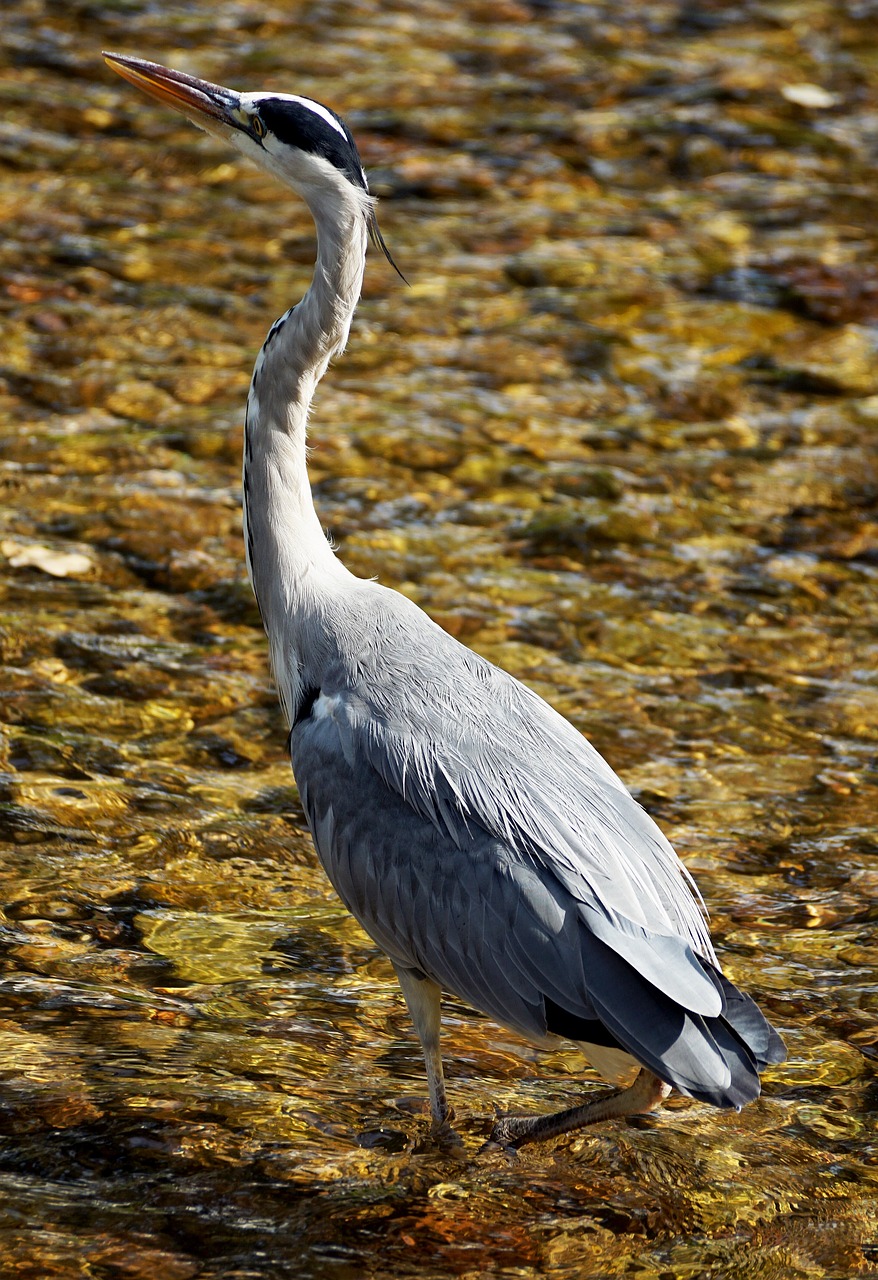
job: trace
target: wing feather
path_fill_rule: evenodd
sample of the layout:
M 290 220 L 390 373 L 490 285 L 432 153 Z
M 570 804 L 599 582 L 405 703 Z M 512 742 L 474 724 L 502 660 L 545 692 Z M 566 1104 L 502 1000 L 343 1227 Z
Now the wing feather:
M 590 744 L 534 693 L 455 642 L 397 596 L 391 625 L 367 619 L 369 643 L 356 662 L 328 664 L 312 714 L 294 725 L 290 739 L 293 765 L 318 854 L 342 900 L 396 965 L 419 971 L 500 1022 L 539 1042 L 547 1036 L 546 1003 L 572 1025 L 604 1023 L 610 1038 L 683 1091 L 722 1105 L 740 1105 L 758 1092 L 757 1062 L 771 1061 L 780 1043 L 754 1004 L 719 975 L 699 899 L 670 845 Z
M 403 599 L 426 636 L 404 632 L 381 653 L 381 665 L 359 673 L 353 691 L 350 672 L 338 672 L 336 723 L 346 757 L 368 763 L 390 788 L 459 847 L 466 847 L 476 826 L 504 844 L 540 878 L 549 870 L 589 914 L 589 927 L 620 949 L 645 978 L 664 981 L 668 947 L 656 954 L 652 941 L 657 935 L 679 940 L 681 950 L 715 961 L 699 897 L 668 841 L 589 742 L 549 705 L 515 679 L 464 648 Z M 722 997 L 690 953 L 679 995 L 708 1016 L 720 1010 Z

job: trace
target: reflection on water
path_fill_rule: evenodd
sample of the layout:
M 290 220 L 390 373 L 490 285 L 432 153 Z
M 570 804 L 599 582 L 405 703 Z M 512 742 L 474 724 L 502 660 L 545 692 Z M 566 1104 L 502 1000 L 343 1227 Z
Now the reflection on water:
M 878 1194 L 875 1097 L 878 863 L 876 833 L 877 288 L 874 261 L 875 18 L 868 7 L 795 0 L 778 19 L 762 6 L 478 3 L 272 9 L 242 0 L 220 7 L 16 3 L 4 9 L 0 280 L 3 527 L 0 533 L 2 975 L 0 979 L 0 1253 L 3 1275 L 22 1277 L 527 1277 L 847 1277 L 875 1273 Z M 272 182 L 112 80 L 98 62 L 100 47 L 124 49 L 242 87 L 292 89 L 329 101 L 349 115 L 381 199 L 383 228 L 411 289 L 373 260 L 349 351 L 321 388 L 313 429 L 315 497 L 352 570 L 402 588 L 452 632 L 531 683 L 592 737 L 676 842 L 710 903 L 715 934 L 731 973 L 757 994 L 791 1046 L 760 1102 L 736 1117 L 675 1098 L 660 1115 L 607 1126 L 507 1158 L 477 1154 L 496 1107 L 547 1112 L 575 1098 L 583 1071 L 572 1050 L 542 1056 L 451 1002 L 445 1032 L 449 1080 L 463 1146 L 444 1151 L 428 1144 L 423 1065 L 388 966 L 335 901 L 315 865 L 288 767 L 258 619 L 243 574 L 239 519 L 240 423 L 250 364 L 269 322 L 303 291 L 313 250 L 307 214 Z

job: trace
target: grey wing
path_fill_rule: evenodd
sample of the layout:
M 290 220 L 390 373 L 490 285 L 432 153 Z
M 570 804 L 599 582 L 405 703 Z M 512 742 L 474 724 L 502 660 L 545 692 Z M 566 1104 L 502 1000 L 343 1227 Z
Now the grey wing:
M 691 881 L 669 843 L 591 744 L 543 700 L 515 679 L 460 645 L 405 599 L 372 586 L 383 609 L 373 627 L 379 641 L 354 671 L 325 672 L 324 711 L 333 720 L 344 757 L 367 764 L 419 815 L 446 833 L 454 845 L 465 849 L 476 826 L 501 842 L 520 863 L 532 865 L 539 877 L 549 871 L 579 905 L 591 931 L 624 956 L 645 977 L 661 986 L 671 981 L 670 994 L 698 1012 L 716 1014 L 722 1001 L 696 956 L 716 962 L 699 899 Z M 686 961 L 668 971 L 667 950 L 682 942 Z
M 464 852 L 430 821 L 420 816 L 371 769 L 353 768 L 332 740 L 332 729 L 318 724 L 294 735 L 294 764 L 299 791 L 320 860 L 340 898 L 382 950 L 400 967 L 422 972 L 469 1003 L 532 1039 L 546 1036 L 545 1013 L 536 983 L 509 975 L 505 943 L 516 924 L 511 895 L 504 899 L 492 840 L 480 832 Z
M 361 695 L 350 689 L 322 695 L 291 735 L 293 764 L 319 856 L 339 894 L 373 939 L 399 965 L 420 971 L 498 1021 L 538 1040 L 547 1033 L 547 1009 L 561 1010 L 575 1038 L 592 1039 L 595 1025 L 678 1088 L 721 1105 L 739 1105 L 759 1092 L 752 1055 L 721 1019 L 725 998 L 709 967 L 699 962 L 689 938 L 674 929 L 650 931 L 645 924 L 609 909 L 591 885 L 595 855 L 579 854 L 583 870 L 571 892 L 569 859 L 554 860 L 538 842 L 530 842 L 513 813 L 493 831 L 487 787 L 497 783 L 489 757 L 471 759 L 469 768 L 483 772 L 481 792 L 468 791 L 466 770 L 453 771 L 447 752 L 462 741 L 460 719 L 441 708 L 444 731 L 416 751 L 411 734 L 431 701 L 422 684 L 420 698 L 410 708 L 407 737 Z M 543 833 L 543 844 L 569 839 L 570 815 Z M 476 810 L 479 793 L 488 819 Z

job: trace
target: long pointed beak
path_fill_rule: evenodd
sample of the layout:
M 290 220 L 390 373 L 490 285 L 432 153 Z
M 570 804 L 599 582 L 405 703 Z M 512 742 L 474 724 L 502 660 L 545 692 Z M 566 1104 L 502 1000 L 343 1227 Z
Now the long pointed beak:
M 240 129 L 244 123 L 240 111 L 240 94 L 226 88 L 136 57 L 105 51 L 102 56 L 111 69 L 158 101 L 179 111 L 198 126 L 217 136 L 227 139 L 230 133 Z

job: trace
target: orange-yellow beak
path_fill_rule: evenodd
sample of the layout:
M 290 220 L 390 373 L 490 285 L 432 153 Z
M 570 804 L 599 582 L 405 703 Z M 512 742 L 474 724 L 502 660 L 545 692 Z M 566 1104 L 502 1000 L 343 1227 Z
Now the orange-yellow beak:
M 104 51 L 102 56 L 111 69 L 158 101 L 179 111 L 198 126 L 220 137 L 228 138 L 230 132 L 241 129 L 243 122 L 240 112 L 240 94 L 223 87 L 136 57 Z

